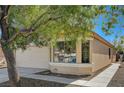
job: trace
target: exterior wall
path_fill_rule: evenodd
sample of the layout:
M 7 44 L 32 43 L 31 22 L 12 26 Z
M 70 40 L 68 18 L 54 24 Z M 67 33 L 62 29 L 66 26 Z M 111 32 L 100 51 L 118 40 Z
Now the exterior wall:
M 7 63 L 6 65 L 6 61 L 1 47 L 0 49 L 0 67 L 6 67 Z
M 0 61 L 4 58 L 4 54 L 3 53 L 2 48 L 0 48 Z
M 68 74 L 77 75 L 81 75 L 88 74 L 86 75 L 92 74 L 92 64 L 79 64 L 65 63 L 50 63 L 50 68 L 51 72 L 55 73 Z
M 112 53 L 111 58 L 112 56 L 111 62 L 116 62 L 116 51 L 113 49 L 112 48 L 111 55 Z
M 43 68 L 48 69 L 49 67 L 49 60 L 50 62 L 49 52 L 50 52 L 48 47 L 44 47 L 42 48 L 34 47 L 34 46 L 27 49 L 24 51 L 20 50 L 22 49 L 16 50 L 16 54 L 15 57 L 16 55 L 17 66 L 20 67 L 24 67 L 39 68 Z
M 81 64 L 82 62 L 81 63 L 82 59 L 82 50 L 81 45 L 82 47 L 81 42 L 80 40 L 76 42 L 76 62 L 77 64 Z
M 101 42 L 95 39 L 91 41 L 92 51 L 92 63 L 94 64 L 93 71 L 94 72 L 110 64 L 111 62 L 111 57 L 109 60 L 109 47 Z

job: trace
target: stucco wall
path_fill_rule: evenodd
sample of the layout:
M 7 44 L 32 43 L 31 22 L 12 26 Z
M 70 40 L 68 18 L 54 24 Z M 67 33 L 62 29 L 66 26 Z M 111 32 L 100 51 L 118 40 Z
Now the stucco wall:
M 98 70 L 110 64 L 111 62 L 111 57 L 109 60 L 109 47 L 101 42 L 95 39 L 91 41 L 92 51 L 92 63 L 94 64 L 93 71 L 93 72 Z
M 81 75 L 88 74 L 86 75 L 92 74 L 92 64 L 79 64 L 65 63 L 50 63 L 50 67 L 49 65 L 51 72 L 55 73 L 68 74 L 77 75 Z
M 6 61 L 4 55 L 4 54 L 1 47 L 0 48 L 0 66 L 2 67 L 6 67 Z
M 82 59 L 82 52 L 81 45 L 81 41 L 80 40 L 76 42 L 76 62 L 77 64 L 81 64 L 82 62 L 81 63 Z
M 2 48 L 0 48 L 0 61 L 4 58 L 4 54 L 3 53 Z
M 111 54 L 112 54 L 111 57 L 112 55 L 111 62 L 115 63 L 113 62 L 116 62 L 116 50 L 112 49 Z
M 49 66 L 50 57 L 49 56 L 49 48 L 47 47 L 37 48 L 39 47 L 31 47 L 29 48 L 24 51 L 23 51 L 20 49 L 16 50 L 16 54 L 15 57 L 16 55 L 17 66 L 20 67 L 24 67 L 39 68 L 48 68 Z

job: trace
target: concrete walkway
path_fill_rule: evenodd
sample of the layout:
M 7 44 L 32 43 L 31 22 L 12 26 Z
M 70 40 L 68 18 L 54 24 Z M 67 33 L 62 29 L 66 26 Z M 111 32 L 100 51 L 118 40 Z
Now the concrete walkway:
M 113 63 L 113 64 L 102 72 L 98 75 L 89 81 L 85 84 L 86 86 L 97 87 L 106 87 L 109 83 L 114 75 L 118 69 L 120 65 L 121 64 L 115 63 Z
M 30 75 L 31 74 L 43 71 L 45 71 L 45 69 L 33 68 L 17 68 L 19 72 L 20 76 Z M 8 77 L 7 69 L 6 68 L 2 68 L 1 70 L 0 68 L 0 83 L 1 83 L 5 82 L 9 80 Z
M 79 86 L 83 86 L 98 87 L 106 87 L 116 72 L 117 71 L 120 64 L 117 63 L 113 63 L 113 64 L 98 75 L 90 80 L 88 81 L 84 80 L 70 79 L 59 77 L 54 76 L 42 75 L 38 75 L 34 74 L 26 75 L 23 77 L 29 78 L 43 80 L 51 81 L 56 82 L 68 84 L 78 85 Z

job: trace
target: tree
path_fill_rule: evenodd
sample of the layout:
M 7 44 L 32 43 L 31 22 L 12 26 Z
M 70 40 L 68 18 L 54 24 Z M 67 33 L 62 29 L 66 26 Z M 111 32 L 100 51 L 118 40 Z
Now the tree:
M 7 62 L 7 66 L 8 70 L 9 80 L 12 86 L 18 86 L 20 85 L 19 80 L 20 82 L 20 78 L 16 69 L 16 62 L 13 51 L 18 48 L 25 49 L 26 49 L 28 44 L 33 43 L 39 47 L 44 46 L 50 44 L 55 44 L 56 40 L 61 36 L 64 35 L 65 40 L 69 40 L 76 41 L 79 36 L 81 40 L 85 40 L 86 37 L 90 35 L 90 33 L 94 27 L 95 25 L 92 20 L 99 14 L 99 7 L 97 6 L 0 6 L 0 25 L 2 33 L 1 41 L 1 45 Z
M 115 39 L 113 41 L 114 49 L 116 48 L 117 51 L 123 51 L 124 47 L 124 32 L 123 34 L 124 26 L 124 22 L 121 20 L 124 19 L 124 7 L 122 6 L 117 5 L 113 5 L 111 6 L 100 6 L 99 9 L 101 10 L 99 14 L 100 17 L 101 15 L 103 20 L 101 20 L 103 24 L 102 23 L 102 27 L 101 29 L 105 34 L 109 36 L 114 34 L 115 35 Z
M 8 74 L 10 81 L 12 85 L 13 86 L 17 85 L 17 87 L 19 83 L 17 82 L 19 82 L 19 78 L 15 65 L 16 64 L 13 51 L 9 46 L 6 48 L 5 47 L 7 44 L 7 42 L 9 39 L 8 25 L 7 20 L 8 17 L 8 13 L 10 6 L 1 6 L 1 13 L 0 24 L 2 33 L 2 37 L 1 38 L 6 42 L 1 42 L 1 46 L 5 57 L 6 59 L 8 70 Z
M 115 47 L 117 51 L 124 51 L 124 36 L 120 36 L 122 37 L 115 38 L 114 42 L 113 43 L 113 44 Z

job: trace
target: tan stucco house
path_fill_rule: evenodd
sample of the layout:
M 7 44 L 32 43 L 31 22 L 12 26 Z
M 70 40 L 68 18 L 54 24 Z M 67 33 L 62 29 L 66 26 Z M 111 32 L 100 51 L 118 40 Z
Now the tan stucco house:
M 58 40 L 57 46 L 53 48 L 54 47 L 44 47 L 40 48 L 38 47 L 32 46 L 25 51 L 21 51 L 19 48 L 16 52 L 16 56 L 17 66 L 20 67 L 25 67 L 38 68 L 42 68 L 47 69 L 53 72 L 54 73 L 71 74 L 76 75 L 91 74 L 96 71 L 102 69 L 102 68 L 107 66 L 113 62 L 115 62 L 116 54 L 112 44 L 107 41 L 97 34 L 93 32 L 93 34 L 91 38 L 86 40 L 88 41 L 84 44 L 80 41 L 77 41 L 74 47 L 70 49 L 70 45 L 69 47 L 68 44 L 64 43 L 64 41 L 62 40 Z

